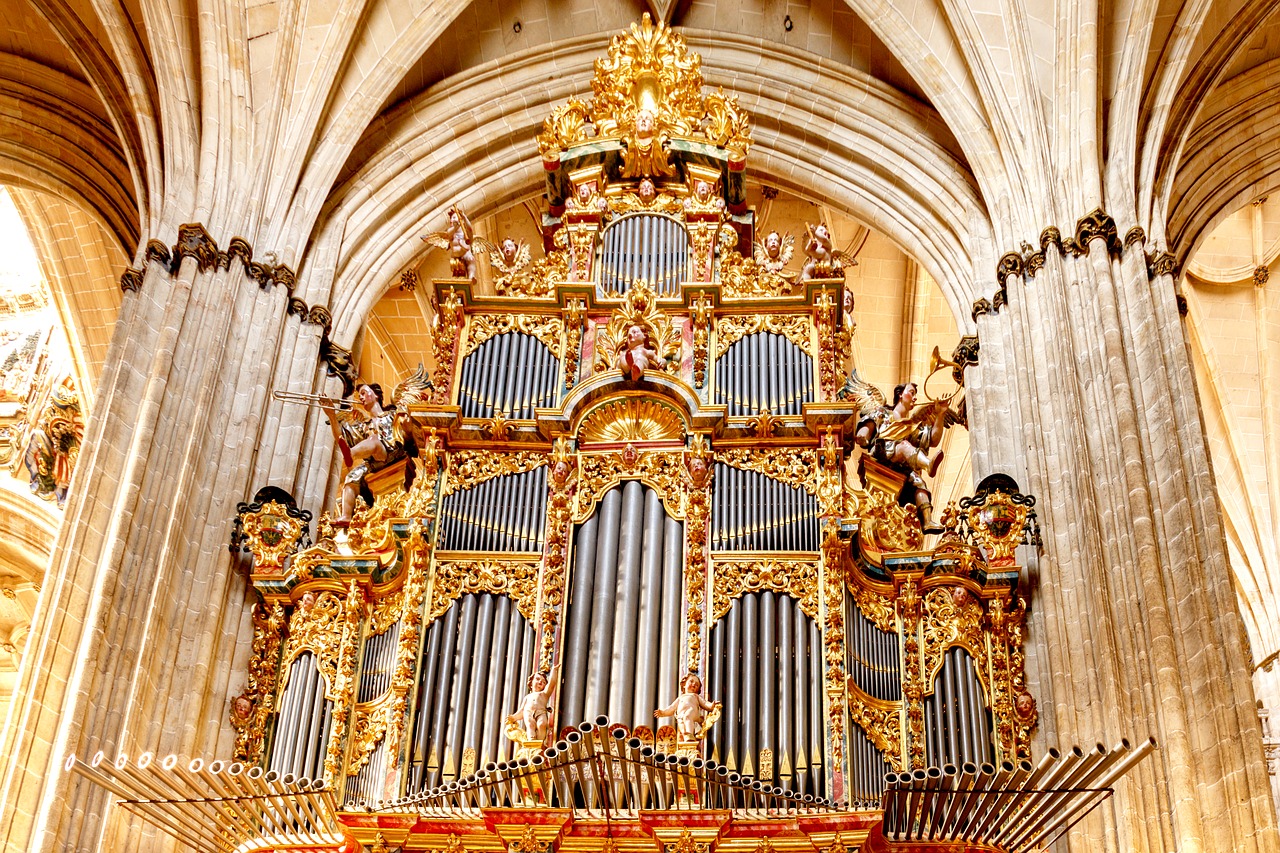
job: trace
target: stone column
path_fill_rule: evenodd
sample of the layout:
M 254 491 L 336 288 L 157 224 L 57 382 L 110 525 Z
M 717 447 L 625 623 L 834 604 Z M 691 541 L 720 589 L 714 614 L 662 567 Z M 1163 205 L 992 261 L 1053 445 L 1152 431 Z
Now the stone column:
M 1121 782 L 1115 797 L 1073 835 L 1072 850 L 1275 851 L 1277 840 L 1243 631 L 1236 603 L 1193 379 L 1169 274 L 1148 268 L 1140 230 L 1122 245 L 1109 218 L 1099 213 L 1082 220 L 1073 239 L 1046 230 L 1042 250 L 1001 264 L 1004 287 L 979 319 L 980 367 L 971 369 L 971 406 L 983 409 L 975 433 L 975 474 L 1007 470 L 1037 496 L 1045 550 L 1032 575 L 1029 676 L 1040 699 L 1041 729 L 1062 746 L 1157 737 L 1160 749 Z
M 183 226 L 171 267 L 168 249 L 154 240 L 148 247 L 145 271 L 129 270 L 122 280 L 126 290 L 59 535 L 35 616 L 12 715 L 3 737 L 0 836 L 10 850 L 155 850 L 164 847 L 153 831 L 131 822 L 104 791 L 62 771 L 66 755 L 141 753 L 230 756 L 234 737 L 228 722 L 228 697 L 239 687 L 250 640 L 247 581 L 233 569 L 227 547 L 231 516 L 270 470 L 272 483 L 293 487 L 299 451 L 296 428 L 275 442 L 278 419 L 265 420 L 271 387 L 286 376 L 305 386 L 316 378 L 319 331 L 292 312 L 280 268 L 251 263 L 247 243 L 220 254 L 203 228 Z M 263 445 L 276 449 L 260 459 Z

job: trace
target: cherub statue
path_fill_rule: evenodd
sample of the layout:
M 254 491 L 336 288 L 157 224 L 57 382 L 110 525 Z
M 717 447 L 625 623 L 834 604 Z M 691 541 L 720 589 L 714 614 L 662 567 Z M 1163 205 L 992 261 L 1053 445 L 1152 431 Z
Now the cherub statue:
M 723 212 L 725 205 L 724 199 L 718 195 L 714 194 L 714 187 L 711 182 L 699 178 L 694 182 L 691 194 L 685 200 L 683 205 L 686 215 L 716 213 Z
M 348 470 L 343 478 L 340 513 L 333 525 L 343 527 L 349 524 L 355 508 L 355 502 L 367 475 L 407 456 L 406 440 L 398 418 L 408 404 L 426 401 L 432 386 L 424 366 L 420 364 L 414 374 L 399 384 L 392 395 L 392 406 L 384 408 L 383 388 L 377 383 L 361 383 L 356 386 L 354 397 L 341 412 L 330 398 L 322 398 L 320 405 L 328 415 L 329 423 Z
M 807 235 L 804 249 L 807 259 L 800 275 L 800 281 L 816 278 L 842 277 L 844 264 L 855 265 L 857 260 L 841 251 L 834 249 L 830 232 L 824 223 L 807 227 Z
M 571 213 L 582 215 L 587 214 L 594 216 L 604 212 L 607 208 L 607 203 L 604 197 L 598 191 L 594 181 L 586 181 L 576 185 L 574 193 L 570 198 L 568 205 Z
M 686 740 L 701 741 L 705 736 L 706 732 L 719 716 L 719 712 L 722 707 L 721 702 L 710 702 L 701 696 L 702 683 L 696 674 L 690 673 L 681 682 L 682 693 L 667 707 L 655 710 L 654 714 L 655 718 L 675 716 L 679 735 Z
M 794 252 L 794 236 L 790 234 L 783 235 L 776 231 L 770 231 L 763 240 L 755 242 L 754 260 L 768 271 L 777 274 L 781 274 L 786 265 L 790 262 Z
M 646 177 L 669 177 L 676 173 L 664 148 L 666 137 L 659 128 L 657 118 L 651 110 L 641 109 L 636 113 L 632 134 L 628 140 L 624 156 L 622 176 L 627 178 Z
M 506 718 L 508 726 L 519 726 L 522 733 L 530 741 L 542 742 L 546 739 L 551 715 L 551 703 L 558 684 L 560 668 L 558 664 L 548 673 L 540 671 L 534 673 L 529 680 L 529 691 L 525 696 L 516 712 Z
M 898 501 L 904 505 L 915 504 L 925 533 L 941 532 L 932 519 L 932 495 L 923 477 L 934 477 L 944 453 L 936 449 L 946 429 L 962 420 L 950 407 L 948 400 L 933 400 L 916 407 L 917 385 L 911 381 L 895 387 L 892 405 L 888 404 L 878 388 L 862 380 L 854 368 L 837 395 L 837 399 L 853 399 L 859 406 L 858 424 L 854 441 L 882 463 L 907 475 Z
M 530 265 L 530 249 L 528 243 L 507 237 L 497 246 L 485 243 L 491 265 L 496 272 L 495 286 L 498 293 L 503 294 L 519 274 Z
M 469 219 L 459 206 L 455 205 L 448 210 L 448 222 L 446 230 L 425 235 L 421 238 L 433 247 L 446 250 L 450 257 L 451 273 L 455 278 L 466 278 L 474 281 L 476 277 L 476 262 L 473 250 L 474 230 Z
M 623 371 L 624 375 L 634 381 L 639 379 L 644 370 L 659 366 L 661 359 L 657 352 L 649 345 L 647 332 L 638 324 L 633 324 L 627 329 L 627 334 L 615 360 L 615 367 Z

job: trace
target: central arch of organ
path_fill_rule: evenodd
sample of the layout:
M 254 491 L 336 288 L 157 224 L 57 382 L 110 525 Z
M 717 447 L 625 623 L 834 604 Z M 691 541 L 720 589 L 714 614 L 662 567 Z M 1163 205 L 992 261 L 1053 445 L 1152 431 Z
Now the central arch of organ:
M 349 519 L 322 517 L 313 546 L 289 496 L 264 490 L 237 518 L 238 539 L 254 555 L 255 638 L 248 690 L 234 702 L 238 760 L 288 778 L 323 779 L 349 841 L 408 850 L 595 849 L 755 850 L 762 840 L 799 850 L 853 847 L 890 834 L 885 808 L 942 838 L 961 821 L 896 799 L 914 770 L 922 788 L 1011 787 L 1028 781 L 1036 714 L 1023 674 L 1023 617 L 1030 602 L 1018 587 L 1017 546 L 1035 542 L 1034 501 L 998 475 L 946 511 L 928 506 L 929 430 L 963 429 L 960 398 L 898 411 L 847 370 L 850 324 L 840 258 L 813 228 L 803 274 L 784 274 L 750 249 L 759 238 L 744 192 L 751 126 L 732 95 L 703 90 L 699 60 L 676 33 L 646 20 L 615 38 L 596 68 L 592 100 L 571 100 L 550 115 L 537 142 L 546 169 L 545 258 L 531 264 L 518 246 L 493 265 L 493 281 L 476 280 L 479 247 L 461 211 L 441 238 L 456 277 L 433 282 L 435 370 L 398 392 L 396 452 L 359 484 L 371 500 Z M 686 734 L 666 711 L 693 674 L 713 709 Z M 537 672 L 550 679 L 546 737 L 516 716 Z M 945 371 L 963 380 L 964 344 Z

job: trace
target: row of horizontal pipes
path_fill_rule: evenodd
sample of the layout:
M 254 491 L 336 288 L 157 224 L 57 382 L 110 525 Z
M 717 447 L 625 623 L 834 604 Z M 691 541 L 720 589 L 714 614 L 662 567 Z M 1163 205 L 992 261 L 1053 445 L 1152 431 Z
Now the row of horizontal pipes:
M 376 811 L 414 810 L 427 818 L 478 814 L 481 808 L 527 806 L 571 808 L 587 817 L 632 818 L 642 809 L 725 809 L 749 815 L 771 815 L 833 811 L 836 805 L 826 799 L 797 793 L 732 770 L 717 761 L 661 753 L 603 715 L 567 729 L 563 737 L 535 757 L 490 764 L 466 777 L 404 798 L 367 804 Z
M 189 760 L 172 755 L 159 759 L 146 752 L 132 760 L 123 753 L 111 762 L 100 752 L 86 762 L 73 755 L 68 758 L 64 767 L 118 796 L 121 806 L 184 844 L 201 851 L 227 851 L 259 848 L 262 842 L 271 838 L 277 847 L 333 849 L 344 843 L 344 834 L 337 820 L 335 801 L 322 780 L 284 775 L 235 762 Z
M 712 521 L 712 549 L 717 550 L 748 551 L 817 551 L 819 546 L 820 529 L 816 499 L 806 490 L 757 472 L 738 468 L 717 461 L 715 468 Z
M 497 552 L 536 552 L 542 549 L 547 497 L 547 470 L 544 466 L 528 471 L 494 477 L 470 488 L 454 491 L 442 500 L 439 538 L 440 548 L 446 550 Z
M 812 402 L 815 378 L 812 357 L 784 336 L 770 332 L 757 332 L 745 336 L 728 347 L 715 363 L 715 385 L 717 402 L 727 405 L 729 416 L 744 416 L 766 411 L 776 415 L 801 415 L 803 403 Z
M 1100 743 L 1087 752 L 1076 746 L 1064 754 L 1051 747 L 1037 764 L 1003 762 L 998 768 L 986 763 L 976 766 L 971 762 L 887 774 L 882 806 L 884 812 L 883 835 L 890 842 L 962 842 L 1015 853 L 1026 853 L 1047 848 L 1112 793 L 1115 782 L 1155 748 L 1155 739 L 1147 739 L 1135 749 L 1124 739 L 1109 751 Z
M 508 420 L 532 420 L 536 408 L 554 405 L 560 371 L 560 361 L 537 337 L 523 332 L 507 332 L 486 340 L 463 359 L 459 383 L 459 403 L 463 418 L 490 418 L 500 413 Z
M 729 769 L 770 782 L 776 780 L 797 791 L 821 797 L 825 789 L 821 673 L 822 646 L 819 629 L 790 596 L 768 591 L 746 593 L 731 603 L 728 613 L 712 627 L 708 680 L 713 697 L 723 701 L 726 715 L 710 730 L 706 753 Z
M 510 753 L 511 745 L 502 734 L 501 719 L 514 712 L 526 692 L 534 661 L 534 631 L 509 596 L 485 593 L 463 595 L 428 627 L 418 689 L 409 774 L 409 790 L 418 790 L 463 776 L 469 753 L 471 770 Z
M 601 238 L 599 294 L 626 293 L 633 280 L 645 280 L 656 294 L 665 295 L 678 293 L 680 285 L 688 276 L 688 236 L 684 225 L 676 219 L 661 214 L 639 213 L 618 218 L 602 231 Z
M 304 651 L 295 658 L 289 666 L 287 682 L 284 688 L 275 730 L 269 768 L 280 775 L 314 778 L 321 774 L 327 746 L 332 728 L 333 701 L 326 697 L 327 680 L 318 667 L 317 659 L 311 651 Z
M 667 515 L 657 491 L 633 479 L 606 492 L 595 514 L 576 529 L 574 563 L 565 615 L 566 633 L 559 719 L 564 726 L 576 719 L 601 714 L 636 725 L 653 721 L 653 711 L 676 697 L 682 618 L 683 524 Z

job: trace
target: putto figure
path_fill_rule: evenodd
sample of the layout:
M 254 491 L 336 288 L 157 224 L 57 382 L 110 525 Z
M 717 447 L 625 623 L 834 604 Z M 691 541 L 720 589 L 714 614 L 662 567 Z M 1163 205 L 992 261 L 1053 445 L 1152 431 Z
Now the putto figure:
M 829 228 L 823 223 L 807 227 L 807 235 L 804 249 L 807 259 L 800 274 L 800 280 L 805 281 L 816 278 L 842 278 L 845 264 L 856 265 L 856 260 L 845 253 L 834 249 Z
M 529 680 L 529 691 L 525 696 L 516 712 L 506 718 L 508 725 L 517 725 L 527 740 L 541 743 L 546 739 L 551 713 L 551 705 L 559 679 L 560 668 L 558 664 L 549 674 L 541 671 L 534 673 Z
M 456 278 L 465 278 L 474 281 L 476 277 L 476 262 L 473 248 L 474 230 L 469 219 L 459 206 L 455 205 L 449 209 L 447 226 L 445 231 L 425 235 L 421 238 L 433 247 L 446 250 L 450 259 L 451 275 Z
M 485 243 L 490 262 L 495 272 L 495 288 L 500 295 L 505 294 L 520 273 L 530 265 L 530 249 L 527 243 L 507 237 L 497 246 Z
M 770 231 L 762 240 L 756 242 L 753 255 L 756 262 L 770 272 L 777 274 L 783 274 L 783 270 L 790 261 L 794 252 L 794 236 L 790 234 L 783 235 L 776 231 Z
M 710 702 L 701 695 L 702 684 L 698 676 L 691 673 L 684 678 L 681 684 L 682 693 L 669 705 L 655 710 L 654 715 L 656 719 L 675 715 L 679 737 L 689 741 L 702 741 L 707 731 L 718 717 L 721 706 L 721 702 Z
M 647 333 L 639 324 L 633 324 L 628 329 L 626 337 L 615 361 L 615 367 L 623 371 L 625 376 L 634 381 L 639 379 L 644 370 L 660 366 L 661 359 L 657 352 L 649 345 Z
M 675 174 L 675 170 L 668 160 L 668 155 L 664 148 L 666 136 L 659 128 L 656 116 L 649 109 L 641 109 L 636 113 L 633 133 L 627 141 L 622 172 L 622 177 L 669 177 Z

